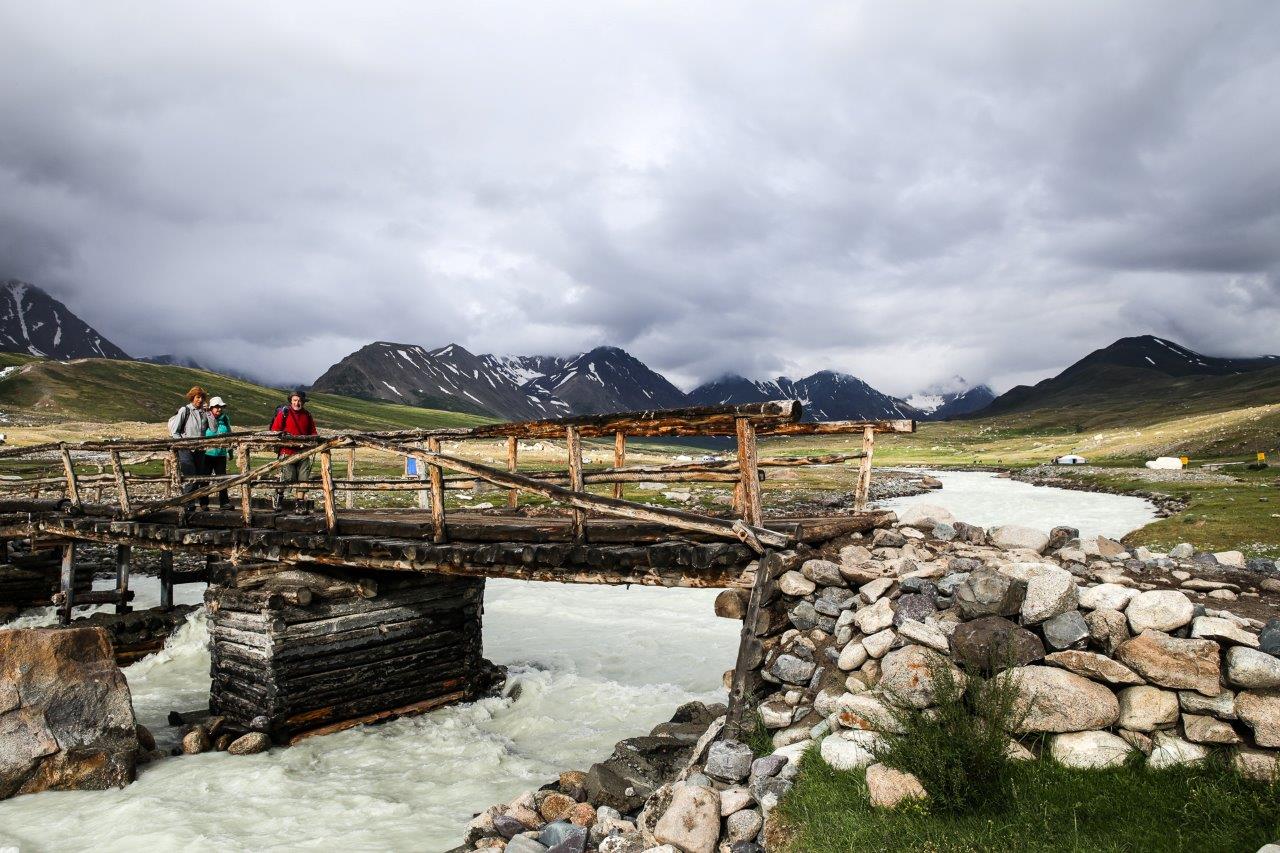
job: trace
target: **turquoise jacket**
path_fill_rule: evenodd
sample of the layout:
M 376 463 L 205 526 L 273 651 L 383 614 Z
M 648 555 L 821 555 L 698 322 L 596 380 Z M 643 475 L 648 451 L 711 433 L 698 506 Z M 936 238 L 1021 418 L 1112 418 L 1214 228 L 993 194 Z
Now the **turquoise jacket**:
M 218 435 L 229 434 L 231 431 L 231 425 L 227 414 L 223 413 L 214 420 L 215 426 L 211 428 L 206 428 L 204 432 L 205 437 L 212 437 Z M 228 455 L 228 450 L 224 448 L 213 448 L 205 451 L 206 456 L 224 456 Z

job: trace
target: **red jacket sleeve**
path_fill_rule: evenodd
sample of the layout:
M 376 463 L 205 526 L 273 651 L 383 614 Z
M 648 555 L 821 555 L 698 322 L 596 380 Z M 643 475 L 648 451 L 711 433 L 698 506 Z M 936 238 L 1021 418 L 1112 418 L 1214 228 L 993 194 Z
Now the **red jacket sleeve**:
M 276 432 L 283 431 L 285 426 L 283 422 L 284 417 L 284 413 L 277 410 L 274 416 L 270 429 L 270 431 Z

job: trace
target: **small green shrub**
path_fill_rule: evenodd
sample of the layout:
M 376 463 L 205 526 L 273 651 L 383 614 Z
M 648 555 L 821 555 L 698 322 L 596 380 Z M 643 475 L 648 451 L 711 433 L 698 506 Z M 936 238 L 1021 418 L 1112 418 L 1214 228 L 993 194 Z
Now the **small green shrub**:
M 745 713 L 743 721 L 743 740 L 752 750 L 756 757 L 762 757 L 770 754 L 774 751 L 774 747 L 771 734 L 755 710 L 750 710 Z
M 876 757 L 886 765 L 915 775 L 930 795 L 930 808 L 937 812 L 955 814 L 1003 810 L 1011 800 L 1012 761 L 1008 756 L 1008 731 L 1014 730 L 1021 721 L 1016 685 L 1010 677 L 980 678 L 976 673 L 963 680 L 940 658 L 928 665 L 935 685 L 935 707 L 923 711 L 895 706 L 892 712 L 893 724 L 883 727 L 884 746 L 879 749 Z

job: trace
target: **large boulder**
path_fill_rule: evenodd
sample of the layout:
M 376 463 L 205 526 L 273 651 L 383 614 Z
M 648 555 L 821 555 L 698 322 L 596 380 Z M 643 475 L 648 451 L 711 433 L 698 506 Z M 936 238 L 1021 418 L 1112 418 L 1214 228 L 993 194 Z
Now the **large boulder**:
M 1140 593 L 1131 599 L 1125 611 L 1131 630 L 1135 635 L 1147 630 L 1173 631 L 1191 622 L 1194 615 L 1194 605 L 1184 593 L 1174 590 L 1153 590 Z
M 1057 569 L 1038 572 L 1027 580 L 1027 589 L 1021 608 L 1021 618 L 1024 625 L 1037 624 L 1058 615 L 1075 609 L 1078 605 L 1078 593 L 1075 579 L 1067 570 Z
M 1228 650 L 1226 657 L 1227 678 L 1230 683 L 1236 686 L 1256 690 L 1266 690 L 1280 688 L 1280 659 L 1260 651 L 1242 646 L 1237 646 Z
M 69 629 L 27 629 L 0 631 L 0 799 L 19 794 L 50 790 L 104 789 L 123 786 L 134 780 L 136 759 L 140 748 L 130 694 L 125 678 L 115 662 L 112 644 L 103 628 L 77 628 Z
M 1119 706 L 1115 695 L 1106 687 L 1062 669 L 1043 666 L 1027 666 L 1010 670 L 1009 677 L 1013 678 L 1018 694 L 1018 709 L 1023 718 L 1018 729 L 1022 732 L 1070 732 L 1105 728 L 1114 724 L 1119 717 Z
M 1115 583 L 1103 583 L 1092 587 L 1080 590 L 1079 601 L 1081 607 L 1091 610 L 1100 608 L 1123 611 L 1130 601 L 1138 594 L 1138 590 Z
M 907 508 L 899 514 L 899 523 L 903 526 L 914 527 L 926 532 L 932 531 L 935 526 L 940 523 L 952 524 L 956 519 L 953 514 L 945 508 L 940 506 L 927 504 L 916 504 Z
M 1081 731 L 1054 735 L 1050 742 L 1050 753 L 1055 760 L 1068 767 L 1087 769 L 1122 766 L 1133 748 L 1123 739 L 1111 733 L 1102 731 Z
M 1148 681 L 1163 687 L 1195 690 L 1207 696 L 1217 695 L 1221 691 L 1219 644 L 1207 640 L 1179 639 L 1155 630 L 1145 630 L 1142 634 L 1121 644 L 1116 652 L 1116 657 Z
M 1179 701 L 1176 693 L 1145 685 L 1140 685 L 1124 689 L 1119 694 L 1120 713 L 1119 724 L 1121 728 L 1133 731 L 1148 732 L 1175 724 L 1179 717 Z
M 1048 547 L 1050 539 L 1049 535 L 1042 531 L 1018 525 L 1004 525 L 990 530 L 990 543 L 1004 550 L 1025 549 L 1043 554 Z
M 910 645 L 886 654 L 882 660 L 880 688 L 893 702 L 909 707 L 923 709 L 935 704 L 939 688 L 938 679 L 947 677 L 948 672 L 957 691 L 963 691 L 966 681 L 964 674 L 943 656 L 932 650 L 916 645 Z
M 720 797 L 718 792 L 711 788 L 686 784 L 674 789 L 670 804 L 657 823 L 653 834 L 658 843 L 669 844 L 686 853 L 714 853 L 720 835 Z
M 974 619 L 986 615 L 1011 616 L 1018 613 L 1025 597 L 1027 586 L 1025 581 L 985 568 L 970 573 L 966 580 L 955 587 L 955 601 L 965 619 Z
M 998 616 L 987 616 L 957 625 L 951 637 L 952 655 L 967 667 L 989 672 L 1012 666 L 1024 666 L 1039 660 L 1045 656 L 1045 647 L 1038 636 L 1006 619 Z
M 1280 695 L 1249 692 L 1241 692 L 1236 696 L 1235 707 L 1238 717 L 1252 729 L 1257 746 L 1271 748 L 1280 747 Z
M 893 809 L 906 800 L 921 800 L 927 798 L 927 793 L 915 775 L 894 769 L 880 763 L 875 763 L 866 768 L 866 781 L 870 802 L 873 807 Z

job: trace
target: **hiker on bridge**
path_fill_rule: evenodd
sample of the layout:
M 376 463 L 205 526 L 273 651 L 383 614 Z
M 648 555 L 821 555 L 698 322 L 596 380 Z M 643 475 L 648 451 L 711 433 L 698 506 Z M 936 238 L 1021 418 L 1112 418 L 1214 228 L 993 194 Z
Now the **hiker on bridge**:
M 213 420 L 205 406 L 208 396 L 206 391 L 200 386 L 193 386 L 186 394 L 187 404 L 180 408 L 176 414 L 169 419 L 168 426 L 170 436 L 176 439 L 205 437 L 207 429 L 213 424 Z M 199 450 L 178 449 L 177 455 L 180 472 L 185 479 L 182 488 L 184 495 L 199 488 L 203 485 L 191 479 L 209 475 L 206 453 Z M 200 499 L 201 509 L 208 509 L 208 497 Z
M 302 388 L 294 390 L 290 396 L 288 405 L 280 407 L 277 411 L 271 426 L 271 431 L 292 435 L 318 435 L 312 414 L 304 407 L 308 396 Z M 311 456 L 296 462 L 283 465 L 280 469 L 280 477 L 281 487 L 277 490 L 274 501 L 274 507 L 277 511 L 282 508 L 285 483 L 301 483 L 310 479 L 312 466 Z M 299 448 L 281 447 L 278 451 L 278 458 L 285 458 L 296 453 Z
M 225 411 L 226 405 L 221 396 L 214 396 L 209 402 L 209 414 L 212 425 L 205 428 L 205 436 L 210 437 L 228 434 L 231 432 L 231 423 Z M 215 476 L 225 476 L 227 471 L 228 451 L 226 447 L 210 448 L 205 451 L 208 474 Z M 218 494 L 220 511 L 231 508 L 227 490 L 223 489 Z

